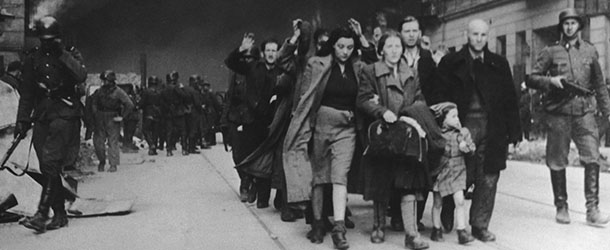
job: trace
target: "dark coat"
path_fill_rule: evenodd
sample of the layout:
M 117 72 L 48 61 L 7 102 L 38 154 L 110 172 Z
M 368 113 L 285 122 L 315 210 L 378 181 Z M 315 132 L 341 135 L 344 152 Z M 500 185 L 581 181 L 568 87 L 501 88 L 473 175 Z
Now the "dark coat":
M 417 103 L 427 112 L 428 112 L 416 72 L 409 68 L 403 59 L 401 60 L 398 73 L 401 85 L 389 84 L 387 78 L 391 72 L 383 61 L 365 66 L 360 77 L 360 82 L 357 103 L 358 108 L 370 118 L 374 120 L 381 119 L 386 111 L 390 110 L 398 116 L 408 116 L 407 109 Z M 431 184 L 429 173 L 426 165 L 416 161 L 401 161 L 393 159 L 388 159 L 364 155 L 362 159 L 362 170 L 364 174 L 364 199 L 368 200 L 389 201 L 391 190 L 395 188 L 414 190 L 427 190 Z M 380 96 L 378 102 L 373 101 L 374 95 Z M 398 100 L 392 97 L 401 96 Z
M 486 173 L 496 173 L 506 168 L 506 162 L 508 151 L 508 144 L 520 141 L 522 137 L 517 96 L 509 64 L 505 58 L 491 52 L 485 47 L 484 56 L 482 82 L 480 89 L 483 104 L 487 117 L 487 146 L 484 153 L 484 169 Z M 459 52 L 448 54 L 442 59 L 437 68 L 438 80 L 434 93 L 440 97 L 439 101 L 449 101 L 457 104 L 460 120 L 464 121 L 469 112 L 469 108 L 475 89 L 475 84 L 470 72 L 470 63 L 471 57 L 467 44 Z
M 87 71 L 83 63 L 83 59 L 80 53 L 75 49 L 49 52 L 36 48 L 26 57 L 23 67 L 23 82 L 19 87 L 20 98 L 17 119 L 20 122 L 29 122 L 39 119 L 47 119 L 51 120 L 57 118 L 68 119 L 80 117 L 82 112 L 82 105 L 79 100 L 81 94 L 76 91 L 76 86 L 86 80 L 87 75 Z M 66 100 L 74 105 L 67 105 Z M 42 84 L 46 87 L 42 88 L 38 83 Z M 48 95 L 47 90 L 52 90 Z
M 143 111 L 143 115 L 144 119 L 156 120 L 160 120 L 162 115 L 161 106 L 161 94 L 162 90 L 161 90 L 160 86 L 151 86 L 143 91 L 142 96 L 140 100 L 139 106 Z
M 170 85 L 165 88 L 161 94 L 162 110 L 164 114 L 167 118 L 183 116 L 191 112 L 190 109 L 192 106 L 192 99 L 185 87 L 181 87 L 176 85 Z
M 273 102 L 274 112 L 273 119 L 269 127 L 269 134 L 261 144 L 249 155 L 241 162 L 235 166 L 236 168 L 257 177 L 264 178 L 269 178 L 273 176 L 272 181 L 273 187 L 280 189 L 284 189 L 285 181 L 281 154 L 281 150 L 286 132 L 290 122 L 296 73 L 294 70 L 294 61 L 297 60 L 294 53 L 297 49 L 297 45 L 286 42 L 279 51 L 278 64 L 277 66 L 285 70 L 291 67 L 292 71 L 281 73 L 273 90 L 274 95 L 278 98 Z
M 434 84 L 436 84 L 436 63 L 432 57 L 432 53 L 428 50 L 420 48 L 420 56 L 417 67 L 418 72 L 418 76 L 421 88 L 422 93 L 428 103 L 436 103 L 436 99 L 439 97 L 434 96 Z

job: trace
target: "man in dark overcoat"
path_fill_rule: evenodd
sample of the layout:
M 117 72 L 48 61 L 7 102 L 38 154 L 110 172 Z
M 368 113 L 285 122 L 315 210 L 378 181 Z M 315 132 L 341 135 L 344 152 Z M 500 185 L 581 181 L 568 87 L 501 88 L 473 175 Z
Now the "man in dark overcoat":
M 509 144 L 515 144 L 522 139 L 517 97 L 509 64 L 505 58 L 489 51 L 487 47 L 487 41 L 489 29 L 488 23 L 479 19 L 468 22 L 468 43 L 458 52 L 447 55 L 440 62 L 437 69 L 439 80 L 435 89 L 441 101 L 449 101 L 457 104 L 459 117 L 463 125 L 471 131 L 473 139 L 477 147 L 475 154 L 466 159 L 467 169 L 467 187 L 474 183 L 475 187 L 470 210 L 470 221 L 473 236 L 484 242 L 495 240 L 495 235 L 488 230 L 489 223 L 492 215 L 500 171 L 506 168 L 507 153 Z

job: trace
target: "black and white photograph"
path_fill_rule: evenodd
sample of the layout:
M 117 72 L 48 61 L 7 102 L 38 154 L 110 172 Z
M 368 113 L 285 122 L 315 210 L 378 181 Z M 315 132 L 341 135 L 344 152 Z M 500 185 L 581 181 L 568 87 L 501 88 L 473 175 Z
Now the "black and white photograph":
M 404 249 L 541 250 L 608 250 L 610 241 L 610 0 L 0 0 L 0 250 L 152 250 L 333 250 Z

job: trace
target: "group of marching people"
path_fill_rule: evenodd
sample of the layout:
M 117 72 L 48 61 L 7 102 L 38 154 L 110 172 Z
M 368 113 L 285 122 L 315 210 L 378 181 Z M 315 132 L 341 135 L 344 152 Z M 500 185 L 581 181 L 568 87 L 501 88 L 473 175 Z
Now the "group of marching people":
M 273 205 L 281 211 L 282 221 L 292 221 L 304 217 L 312 229 L 306 234 L 312 243 L 322 243 L 327 232 L 331 233 L 332 242 L 337 249 L 347 249 L 346 229 L 355 227 L 347 203 L 348 193 L 361 193 L 366 201 L 373 201 L 373 226 L 370 237 L 372 243 L 382 243 L 385 239 L 386 217 L 390 217 L 390 228 L 405 232 L 405 246 L 410 249 L 424 249 L 430 246 L 419 233 L 424 227 L 421 221 L 428 193 L 433 192 L 431 241 L 443 241 L 443 235 L 456 227 L 459 244 L 466 244 L 476 239 L 486 242 L 495 241 L 495 235 L 488 229 L 493 210 L 500 171 L 505 169 L 509 144 L 516 144 L 522 139 L 518 101 L 508 60 L 487 49 L 488 23 L 479 19 L 469 21 L 467 29 L 468 43 L 459 51 L 444 56 L 437 65 L 429 49 L 422 48 L 420 23 L 415 17 L 406 17 L 397 25 L 397 30 L 387 29 L 378 40 L 370 41 L 365 37 L 358 21 L 349 18 L 347 26 L 328 31 L 321 29 L 313 30 L 309 23 L 298 19 L 292 22 L 294 34 L 282 42 L 271 39 L 265 40 L 256 48 L 254 34 L 246 32 L 239 48 L 230 53 L 225 63 L 233 71 L 220 123 L 230 146 L 240 179 L 240 198 L 242 202 L 256 202 L 257 208 L 268 208 L 271 188 L 277 190 Z M 377 120 L 387 124 L 407 123 L 428 146 L 422 158 L 393 158 L 370 154 L 368 150 L 370 137 L 369 124 Z M 587 221 L 592 224 L 605 224 L 609 220 L 600 215 L 597 204 L 588 207 Z M 471 230 L 467 231 L 465 199 L 472 199 L 468 218 Z M 574 16 L 560 19 L 560 25 Z M 539 76 L 530 82 L 546 80 Z

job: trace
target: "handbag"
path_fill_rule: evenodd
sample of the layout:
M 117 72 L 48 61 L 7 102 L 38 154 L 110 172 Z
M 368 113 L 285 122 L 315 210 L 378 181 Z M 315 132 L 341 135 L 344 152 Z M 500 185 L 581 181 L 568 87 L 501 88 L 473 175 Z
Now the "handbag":
M 369 143 L 363 155 L 389 159 L 405 159 L 409 158 L 419 160 L 417 161 L 422 162 L 427 150 L 427 141 L 419 136 L 417 130 L 410 125 L 404 122 L 398 121 L 394 123 L 387 123 L 382 120 L 376 120 L 369 125 L 368 132 Z

